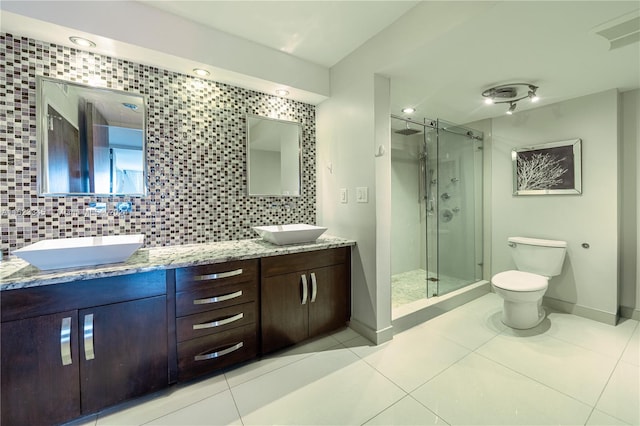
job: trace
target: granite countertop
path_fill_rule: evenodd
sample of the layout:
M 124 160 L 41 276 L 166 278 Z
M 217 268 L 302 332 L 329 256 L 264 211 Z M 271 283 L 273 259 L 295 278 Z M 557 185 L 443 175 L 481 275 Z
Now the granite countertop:
M 99 266 L 43 271 L 16 257 L 5 260 L 0 264 L 0 291 L 54 284 L 89 279 L 176 268 L 238 260 L 250 259 L 356 245 L 355 241 L 332 236 L 324 235 L 312 243 L 295 244 L 282 246 L 275 245 L 260 239 L 241 240 L 138 249 L 126 262 Z

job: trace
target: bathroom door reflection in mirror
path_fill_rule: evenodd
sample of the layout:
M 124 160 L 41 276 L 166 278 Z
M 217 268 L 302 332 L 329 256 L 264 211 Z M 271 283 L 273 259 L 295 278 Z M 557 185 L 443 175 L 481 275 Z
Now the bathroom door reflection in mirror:
M 37 133 L 39 160 L 38 185 L 40 195 L 94 194 L 99 195 L 144 195 L 146 191 L 145 132 L 145 101 L 142 95 L 86 86 L 43 77 L 37 77 Z
M 300 196 L 301 132 L 301 125 L 296 122 L 273 119 L 251 115 L 247 115 L 247 124 L 248 152 L 247 159 L 248 181 L 248 195 L 275 196 Z

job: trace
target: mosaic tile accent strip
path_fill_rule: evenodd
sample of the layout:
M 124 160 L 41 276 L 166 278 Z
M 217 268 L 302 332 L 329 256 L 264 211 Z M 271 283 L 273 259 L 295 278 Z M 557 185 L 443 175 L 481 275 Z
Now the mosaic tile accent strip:
M 285 223 L 315 223 L 316 185 L 315 106 L 128 61 L 0 32 L 0 196 L 1 246 L 3 258 L 16 249 L 42 239 L 144 233 L 146 247 L 190 244 L 256 238 L 251 226 Z M 98 197 L 94 196 L 40 197 L 37 192 L 36 75 L 142 94 L 147 98 L 147 142 L 148 195 L 144 197 Z M 301 197 L 247 197 L 246 161 L 246 113 L 300 122 L 303 129 Z M 107 203 L 107 214 L 87 215 L 84 210 L 95 201 Z M 124 215 L 114 214 L 116 204 L 124 201 L 132 202 L 132 213 Z

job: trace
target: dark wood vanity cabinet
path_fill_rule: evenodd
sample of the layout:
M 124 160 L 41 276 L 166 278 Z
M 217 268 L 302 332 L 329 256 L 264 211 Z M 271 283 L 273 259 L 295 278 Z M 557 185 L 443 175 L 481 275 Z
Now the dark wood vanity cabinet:
M 2 293 L 0 335 L 1 365 L 1 424 L 6 425 L 37 425 L 57 424 L 143 394 L 168 386 L 168 357 L 166 283 L 164 271 L 145 273 L 6 291 Z
M 0 298 L 0 398 L 0 424 L 5 425 L 49 425 L 62 423 L 138 396 L 164 388 L 177 381 L 184 381 L 225 368 L 346 325 L 350 311 L 350 247 L 301 253 L 101 278 L 3 291 Z
M 261 314 L 262 352 L 267 353 L 302 341 L 306 339 L 344 326 L 349 319 L 350 311 L 350 247 L 339 248 L 263 258 L 261 268 Z
M 259 281 L 259 259 L 248 260 L 176 269 L 176 330 L 178 373 L 178 381 L 184 381 L 256 357 L 257 353 L 259 309 L 258 295 Z

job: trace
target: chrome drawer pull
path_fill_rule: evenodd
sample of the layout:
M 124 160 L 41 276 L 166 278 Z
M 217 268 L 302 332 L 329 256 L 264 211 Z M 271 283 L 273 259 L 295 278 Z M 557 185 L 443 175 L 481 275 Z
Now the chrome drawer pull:
M 243 347 L 243 342 L 240 342 L 230 347 L 221 351 L 209 353 L 210 354 L 204 354 L 196 355 L 194 358 L 195 361 L 200 361 L 212 359 L 220 357 L 226 355 L 235 351 Z
M 311 277 L 312 291 L 311 300 L 310 300 L 312 303 L 315 302 L 317 295 L 317 282 L 315 273 L 311 273 L 310 275 Z
M 308 287 L 307 282 L 306 275 L 302 274 L 301 277 L 302 293 L 302 297 L 301 304 L 304 305 L 307 303 L 308 293 Z
M 194 299 L 193 302 L 194 305 L 207 304 L 211 304 L 225 301 L 233 299 L 242 296 L 243 294 L 242 290 L 236 292 L 220 296 L 210 298 L 200 299 Z
M 84 322 L 84 335 L 85 357 L 86 360 L 91 360 L 95 358 L 94 350 L 93 333 L 93 328 L 94 314 L 89 314 L 85 315 Z
M 243 269 L 242 268 L 235 270 L 226 272 L 207 274 L 208 275 L 203 275 L 195 276 L 193 280 L 197 281 L 212 280 L 226 278 L 234 276 L 240 275 L 243 273 Z
M 63 366 L 72 364 L 71 349 L 71 317 L 66 317 L 62 319 L 61 326 L 60 334 L 61 356 L 62 364 Z
M 195 324 L 193 325 L 193 329 L 196 330 L 211 328 L 222 326 L 239 320 L 244 317 L 244 313 L 239 313 L 239 314 L 220 320 L 207 323 Z

